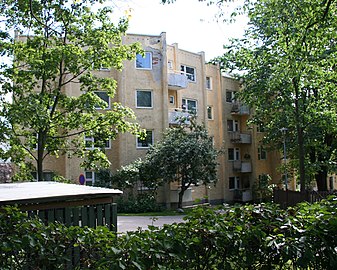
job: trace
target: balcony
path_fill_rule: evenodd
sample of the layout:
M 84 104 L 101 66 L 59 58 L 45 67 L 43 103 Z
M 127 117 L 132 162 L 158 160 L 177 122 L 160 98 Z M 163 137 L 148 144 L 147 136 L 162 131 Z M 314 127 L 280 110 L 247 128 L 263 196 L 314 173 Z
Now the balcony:
M 234 103 L 231 109 L 231 114 L 236 115 L 248 115 L 250 114 L 250 110 L 248 106 L 237 102 L 235 103 Z
M 183 110 L 176 108 L 177 109 L 170 110 L 169 113 L 169 124 L 172 125 L 178 125 L 183 121 L 186 125 L 190 125 L 190 116 L 192 115 L 184 110 Z
M 251 144 L 252 140 L 251 139 L 251 134 L 249 133 L 231 132 L 230 133 L 230 139 L 232 143 L 239 144 Z
M 183 74 L 181 74 L 177 72 L 173 72 L 168 74 L 168 88 L 171 90 L 177 90 L 186 89 L 188 86 L 188 78 Z
M 252 171 L 252 166 L 250 161 L 245 161 L 237 160 L 233 162 L 233 170 L 237 172 L 246 173 L 251 173 Z

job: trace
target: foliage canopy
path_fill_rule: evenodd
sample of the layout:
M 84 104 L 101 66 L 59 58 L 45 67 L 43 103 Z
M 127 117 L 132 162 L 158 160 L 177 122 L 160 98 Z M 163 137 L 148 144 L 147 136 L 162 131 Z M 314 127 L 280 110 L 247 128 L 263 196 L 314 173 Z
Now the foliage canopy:
M 112 8 L 105 5 L 103 0 L 86 0 L 80 1 L 60 0 L 29 0 L 25 1 L 9 0 L 0 2 L 0 15 L 3 20 L 0 35 L 0 55 L 11 59 L 12 63 L 3 62 L 0 69 L 1 95 L 9 94 L 13 99 L 9 102 L 3 99 L 0 116 L 4 120 L 0 124 L 0 140 L 9 143 L 9 148 L 1 149 L 1 157 L 8 157 L 22 168 L 21 172 L 29 172 L 26 160 L 35 161 L 34 170 L 38 171 L 38 179 L 43 180 L 43 162 L 48 155 L 57 156 L 65 154 L 76 155 L 84 159 L 82 166 L 88 168 L 107 167 L 109 163 L 102 149 L 106 140 L 114 139 L 118 133 L 127 132 L 137 133 L 139 129 L 132 111 L 118 103 L 112 103 L 109 110 L 97 110 L 109 106 L 94 92 L 99 91 L 106 92 L 110 99 L 114 97 L 116 89 L 116 81 L 111 78 L 98 76 L 98 71 L 101 67 L 122 70 L 124 60 L 131 60 L 141 51 L 138 44 L 122 45 L 122 38 L 128 26 L 127 19 L 121 19 L 115 25 L 111 19 Z M 96 148 L 85 148 L 84 135 L 94 138 Z M 72 88 L 80 86 L 80 93 L 75 96 L 71 94 Z

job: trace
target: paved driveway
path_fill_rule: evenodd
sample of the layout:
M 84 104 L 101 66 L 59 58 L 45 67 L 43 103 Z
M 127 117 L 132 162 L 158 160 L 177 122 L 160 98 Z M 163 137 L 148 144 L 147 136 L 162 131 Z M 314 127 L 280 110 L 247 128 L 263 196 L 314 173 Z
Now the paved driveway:
M 179 216 L 158 216 L 154 217 L 148 216 L 118 216 L 117 219 L 117 228 L 118 232 L 122 232 L 133 231 L 137 230 L 139 227 L 143 229 L 147 229 L 148 225 L 152 225 L 160 227 L 164 225 L 164 224 L 168 224 L 184 222 L 183 219 L 183 215 Z

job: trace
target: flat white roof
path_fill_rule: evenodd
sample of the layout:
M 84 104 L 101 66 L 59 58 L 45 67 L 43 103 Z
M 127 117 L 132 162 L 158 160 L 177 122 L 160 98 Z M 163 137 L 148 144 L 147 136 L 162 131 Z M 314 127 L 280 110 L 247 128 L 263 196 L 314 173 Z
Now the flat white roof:
M 72 184 L 61 183 L 57 182 L 42 182 L 32 182 L 10 183 L 0 184 L 0 204 L 13 203 L 18 202 L 22 203 L 34 201 L 44 202 L 49 201 L 72 200 L 90 198 L 95 198 L 110 197 L 124 193 L 120 190 L 112 189 Z

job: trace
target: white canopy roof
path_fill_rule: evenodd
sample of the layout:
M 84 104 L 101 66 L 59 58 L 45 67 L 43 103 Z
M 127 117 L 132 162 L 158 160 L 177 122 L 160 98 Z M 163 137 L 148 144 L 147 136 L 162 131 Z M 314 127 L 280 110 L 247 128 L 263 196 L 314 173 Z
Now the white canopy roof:
M 90 198 L 97 198 L 110 197 L 124 193 L 120 190 L 112 189 L 80 185 L 74 184 L 68 184 L 56 182 L 22 182 L 20 183 L 10 183 L 0 184 L 0 203 L 1 205 L 13 203 L 46 202 L 70 200 L 76 200 Z

